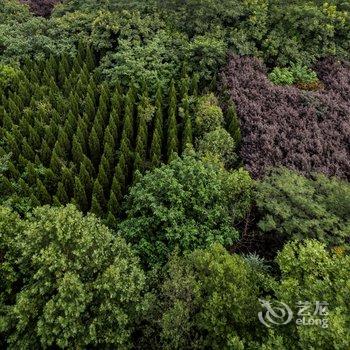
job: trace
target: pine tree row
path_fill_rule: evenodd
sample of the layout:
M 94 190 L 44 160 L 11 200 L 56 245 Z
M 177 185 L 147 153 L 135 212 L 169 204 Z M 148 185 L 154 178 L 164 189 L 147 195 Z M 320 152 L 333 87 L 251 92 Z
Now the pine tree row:
M 11 152 L 11 159 L 8 163 L 6 172 L 0 178 L 1 193 L 8 195 L 15 194 L 31 199 L 32 204 L 65 204 L 72 201 L 84 212 L 91 211 L 106 218 L 112 226 L 120 216 L 122 200 L 130 184 L 137 180 L 138 174 L 172 159 L 173 155 L 183 152 L 187 144 L 192 144 L 192 123 L 193 107 L 197 94 L 197 76 L 190 78 L 185 72 L 182 78 L 177 84 L 172 81 L 167 92 L 159 88 L 155 97 L 150 96 L 144 83 L 139 89 L 133 84 L 127 88 L 119 86 L 111 87 L 99 81 L 98 75 L 94 73 L 94 57 L 90 49 L 79 47 L 77 56 L 73 59 L 64 56 L 58 59 L 54 57 L 38 62 L 27 62 L 23 65 L 21 75 L 9 91 L 2 92 L 0 111 L 0 157 Z

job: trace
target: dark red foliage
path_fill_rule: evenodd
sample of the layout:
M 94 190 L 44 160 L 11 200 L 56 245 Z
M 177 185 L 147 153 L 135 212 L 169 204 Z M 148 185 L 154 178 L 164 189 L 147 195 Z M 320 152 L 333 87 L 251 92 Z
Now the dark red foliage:
M 49 17 L 52 11 L 54 6 L 58 3 L 62 1 L 60 0 L 20 0 L 21 3 L 24 3 L 29 5 L 30 9 L 35 15 L 45 17 Z
M 266 76 L 266 67 L 258 59 L 246 57 L 232 56 L 223 75 L 223 85 L 228 89 L 230 97 L 236 105 L 241 125 L 243 140 L 241 151 L 241 156 L 247 168 L 254 177 L 261 177 L 270 167 L 282 165 L 300 171 L 306 175 L 312 172 L 320 172 L 330 176 L 336 176 L 350 180 L 350 64 L 327 59 L 318 63 L 316 67 L 318 74 L 324 85 L 322 90 L 314 92 L 300 90 L 296 87 L 283 87 L 273 85 Z

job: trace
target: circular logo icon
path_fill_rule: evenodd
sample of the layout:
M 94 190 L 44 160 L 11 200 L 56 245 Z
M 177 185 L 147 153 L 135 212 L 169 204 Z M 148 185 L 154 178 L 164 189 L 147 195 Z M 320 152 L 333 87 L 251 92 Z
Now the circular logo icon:
M 289 306 L 283 302 L 277 301 L 267 301 L 259 298 L 259 301 L 265 310 L 258 313 L 258 317 L 260 322 L 269 328 L 273 325 L 286 325 L 291 321 L 293 317 L 293 313 Z

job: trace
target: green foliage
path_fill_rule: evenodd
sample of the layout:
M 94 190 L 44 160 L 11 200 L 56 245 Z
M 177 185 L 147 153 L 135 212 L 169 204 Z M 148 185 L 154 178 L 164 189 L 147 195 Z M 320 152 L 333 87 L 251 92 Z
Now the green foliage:
M 5 91 L 6 88 L 11 87 L 11 85 L 19 79 L 19 70 L 7 65 L 0 65 L 0 91 Z
M 317 74 L 313 71 L 305 66 L 302 66 L 297 64 L 293 64 L 288 68 L 281 68 L 277 67 L 273 69 L 271 73 L 269 74 L 269 78 L 274 84 L 279 85 L 306 84 L 310 84 L 318 82 Z
M 230 168 L 234 163 L 237 157 L 235 153 L 235 143 L 233 139 L 229 133 L 225 129 L 221 128 L 217 128 L 217 129 L 209 132 L 204 135 L 202 139 L 199 140 L 198 145 L 198 153 L 206 159 L 210 159 L 214 161 L 218 161 L 225 165 L 226 167 Z
M 145 79 L 141 90 L 133 83 L 125 91 L 118 83 L 112 94 L 110 87 L 104 82 L 100 80 L 101 76 L 88 70 L 88 66 L 84 61 L 84 57 L 92 54 L 89 48 L 81 44 L 79 48 L 79 55 L 73 59 L 64 56 L 40 61 L 40 63 L 26 62 L 19 74 L 26 77 L 26 90 L 31 98 L 22 97 L 23 87 L 15 85 L 10 87 L 7 92 L 3 94 L 0 106 L 1 134 L 4 135 L 3 148 L 4 153 L 12 153 L 11 166 L 2 182 L 4 200 L 14 194 L 22 196 L 20 187 L 13 185 L 21 180 L 29 187 L 27 195 L 34 198 L 38 204 L 65 204 L 72 200 L 84 212 L 91 210 L 96 214 L 104 218 L 108 215 L 108 202 L 111 195 L 113 177 L 120 182 L 116 187 L 115 195 L 118 203 L 113 200 L 113 208 L 118 208 L 118 212 L 110 213 L 117 219 L 121 214 L 123 197 L 126 193 L 129 185 L 136 180 L 134 174 L 137 170 L 143 172 L 154 167 L 180 153 L 182 142 L 191 143 L 189 124 L 183 125 L 182 120 L 177 114 L 182 105 L 180 94 L 184 81 L 173 82 L 171 89 L 162 89 L 162 84 L 159 82 L 155 101 L 150 93 Z M 190 94 L 187 99 L 194 104 L 187 103 L 186 116 L 193 112 L 196 99 Z M 27 164 L 29 160 L 32 164 L 27 175 Z M 42 65 L 45 74 L 38 74 Z M 99 184 L 92 193 L 97 178 Z
M 224 122 L 224 118 L 223 113 L 220 107 L 219 107 L 217 98 L 213 94 L 209 94 L 204 96 L 199 99 L 195 119 L 197 133 L 201 136 L 205 133 L 213 131 L 222 126 Z
M 109 347 L 128 348 L 131 343 L 131 334 L 146 303 L 142 295 L 145 284 L 145 276 L 138 265 L 138 261 L 124 240 L 115 236 L 93 216 L 84 217 L 72 205 L 65 208 L 54 208 L 44 207 L 35 209 L 33 214 L 22 220 L 5 207 L 0 207 L 0 220 L 1 234 L 0 247 L 2 259 L 1 275 L 5 277 L 1 286 L 1 307 L 2 311 L 1 332 L 6 335 L 6 341 L 9 348 L 30 348 L 53 347 L 64 348 Z
M 348 301 L 350 286 L 350 256 L 340 253 L 336 254 L 326 250 L 325 245 L 315 240 L 307 240 L 303 242 L 293 242 L 286 245 L 282 251 L 278 254 L 277 261 L 281 271 L 281 278 L 275 285 L 274 289 L 277 299 L 287 303 L 296 313 L 295 306 L 299 301 L 309 301 L 313 304 L 306 312 L 310 318 L 314 311 L 314 302 L 319 301 L 328 303 L 326 319 L 323 324 L 327 326 L 296 326 L 294 322 L 287 326 L 285 330 L 280 332 L 288 342 L 289 347 L 298 344 L 298 348 L 305 349 L 313 347 L 323 349 L 347 349 L 350 345 L 350 310 Z M 323 318 L 317 315 L 313 318 Z
M 167 274 L 161 288 L 161 331 L 160 335 L 163 348 L 167 349 L 194 348 L 202 349 L 206 348 L 219 349 L 231 348 L 232 343 L 242 345 L 233 349 L 243 349 L 243 341 L 249 338 L 250 332 L 254 329 L 256 340 L 260 337 L 262 325 L 258 325 L 256 321 L 259 308 L 258 301 L 261 277 L 239 255 L 231 255 L 218 243 L 204 250 L 197 250 L 181 258 L 176 255 L 172 256 L 167 267 Z
M 205 247 L 214 242 L 219 242 L 227 247 L 238 239 L 239 233 L 234 224 L 243 219 L 251 203 L 251 197 L 252 181 L 247 172 L 240 170 L 230 173 L 224 170 L 219 166 L 198 160 L 194 156 L 186 155 L 183 159 L 179 158 L 174 159 L 169 165 L 164 165 L 145 175 L 131 188 L 127 206 L 127 219 L 120 224 L 119 228 L 120 232 L 128 241 L 132 243 L 146 265 L 162 264 L 177 245 L 181 252 L 193 250 L 197 248 Z
M 257 184 L 257 192 L 256 196 L 257 206 L 262 216 L 259 225 L 260 229 L 264 232 L 275 232 L 288 239 L 297 238 L 315 238 L 328 245 L 337 245 L 345 244 L 349 236 L 350 224 L 350 187 L 349 183 L 335 179 L 329 179 L 322 175 L 316 175 L 313 179 L 308 179 L 294 172 L 284 169 L 278 169 L 262 181 Z

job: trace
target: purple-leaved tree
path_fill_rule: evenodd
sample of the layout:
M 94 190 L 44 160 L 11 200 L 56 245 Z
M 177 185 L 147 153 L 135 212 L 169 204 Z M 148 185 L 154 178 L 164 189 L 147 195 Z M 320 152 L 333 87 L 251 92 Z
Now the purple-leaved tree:
M 228 89 L 231 100 L 235 103 L 240 121 L 243 140 L 241 151 L 241 156 L 247 168 L 255 178 L 259 178 L 271 167 L 282 165 L 297 170 L 306 175 L 316 171 L 329 175 L 350 180 L 350 64 L 329 59 L 321 60 L 316 66 L 316 70 L 325 87 L 321 90 L 314 92 L 304 91 L 292 86 L 288 87 L 276 86 L 268 80 L 266 66 L 256 58 L 232 56 L 222 76 L 223 88 Z

